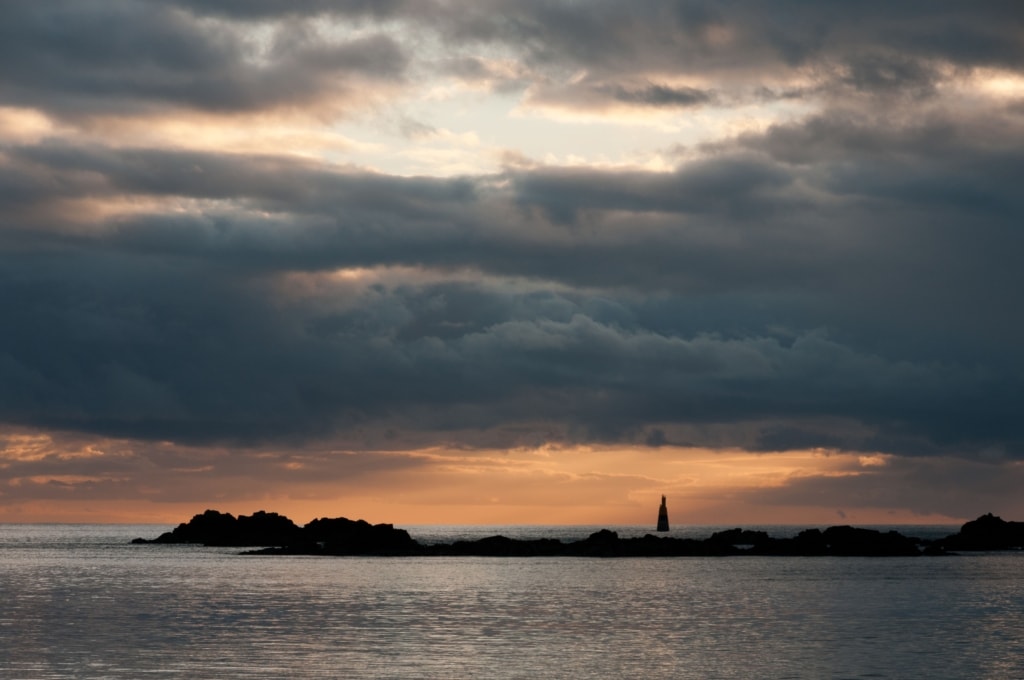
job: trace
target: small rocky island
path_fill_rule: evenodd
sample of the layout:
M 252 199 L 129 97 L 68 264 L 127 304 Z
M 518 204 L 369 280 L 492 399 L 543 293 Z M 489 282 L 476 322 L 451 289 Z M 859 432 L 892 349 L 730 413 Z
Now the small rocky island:
M 601 530 L 580 541 L 565 542 L 554 539 L 521 540 L 500 536 L 442 544 L 420 544 L 409 533 L 390 524 L 375 524 L 343 518 L 317 519 L 301 527 L 282 515 L 260 511 L 246 517 L 209 510 L 152 540 L 136 538 L 135 544 L 200 544 L 208 546 L 259 548 L 243 554 L 290 555 L 389 556 L 503 556 L 655 557 L 753 555 L 800 556 L 897 556 L 944 555 L 959 551 L 1024 550 L 1024 522 L 1008 522 L 989 513 L 963 525 L 958 533 L 931 542 L 897 533 L 845 526 L 803 530 L 793 538 L 774 538 L 762 531 L 735 529 L 717 532 L 704 539 L 661 537 L 648 534 L 638 538 L 620 538 L 615 531 Z

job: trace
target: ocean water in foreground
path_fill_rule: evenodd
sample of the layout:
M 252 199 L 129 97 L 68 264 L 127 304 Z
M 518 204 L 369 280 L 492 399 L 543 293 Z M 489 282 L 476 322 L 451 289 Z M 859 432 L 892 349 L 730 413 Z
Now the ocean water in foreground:
M 0 525 L 0 678 L 40 680 L 51 678 L 669 678 L 1024 678 L 1024 554 L 1016 552 L 916 558 L 490 558 L 242 557 L 234 549 L 128 544 L 131 537 L 154 537 L 170 527 L 110 525 Z M 592 527 L 407 527 L 417 541 L 447 541 L 502 533 L 514 537 L 584 538 Z M 956 528 L 894 527 L 906 534 L 943 536 Z M 675 535 L 708 536 L 713 528 L 676 528 Z M 611 527 L 624 536 L 646 533 L 650 528 Z M 786 528 L 765 528 L 780 537 Z

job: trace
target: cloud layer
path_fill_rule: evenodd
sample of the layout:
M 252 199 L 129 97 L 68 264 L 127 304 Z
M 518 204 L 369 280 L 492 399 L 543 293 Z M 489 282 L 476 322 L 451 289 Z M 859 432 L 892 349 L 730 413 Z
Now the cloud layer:
M 0 420 L 9 426 L 195 447 L 300 447 L 329 440 L 350 451 L 452 446 L 487 449 L 572 443 L 786 450 L 814 449 L 991 462 L 1024 458 L 1024 321 L 1016 309 L 1024 283 L 1024 194 L 1024 17 L 1012 3 L 787 3 L 636 2 L 232 2 L 72 0 L 0 8 L 0 406 Z M 594 124 L 666 131 L 663 145 L 642 152 L 662 164 L 550 162 L 523 152 L 487 118 L 488 102 L 513 102 L 510 119 L 578 130 Z M 395 173 L 374 166 L 446 139 L 490 145 L 491 161 L 462 173 Z M 279 144 L 279 125 L 301 126 L 305 140 L 346 132 L 334 148 Z M 217 147 L 231 128 L 269 140 L 257 150 Z M 695 121 L 706 125 L 697 142 L 671 139 Z M 443 137 L 457 123 L 480 134 Z M 172 120 L 194 134 L 164 134 Z

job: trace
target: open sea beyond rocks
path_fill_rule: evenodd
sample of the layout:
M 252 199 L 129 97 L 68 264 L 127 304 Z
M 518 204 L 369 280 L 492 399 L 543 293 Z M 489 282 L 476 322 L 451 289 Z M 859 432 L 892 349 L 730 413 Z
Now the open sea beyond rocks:
M 761 556 L 592 559 L 575 557 L 395 557 L 241 556 L 238 549 L 182 545 L 132 545 L 132 538 L 156 536 L 172 527 L 145 525 L 7 525 L 0 525 L 0 678 L 148 678 L 1024 678 L 1024 552 L 1008 551 L 929 557 L 793 557 Z M 475 540 L 497 534 L 520 539 L 581 540 L 600 528 L 612 529 L 624 538 L 644 536 L 652 527 L 517 527 L 404 526 L 422 544 Z M 953 534 L 958 527 L 883 527 L 930 540 Z M 676 527 L 669 536 L 700 539 L 727 527 Z M 807 527 L 746 527 L 781 537 L 794 536 Z

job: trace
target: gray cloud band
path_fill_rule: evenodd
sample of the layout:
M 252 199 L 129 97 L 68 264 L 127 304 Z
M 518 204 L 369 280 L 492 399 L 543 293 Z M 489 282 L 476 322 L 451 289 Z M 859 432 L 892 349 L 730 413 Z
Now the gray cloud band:
M 464 66 L 446 73 L 473 80 L 490 76 L 496 88 L 534 89 L 534 96 L 583 108 L 618 103 L 658 107 L 688 107 L 721 100 L 715 93 L 666 81 L 689 76 L 713 78 L 723 99 L 902 93 L 927 97 L 948 70 L 994 67 L 1019 69 L 1024 61 L 1021 12 L 1012 1 L 864 3 L 732 2 L 727 9 L 711 1 L 555 2 L 504 0 L 453 2 L 202 1 L 58 0 L 45 3 L 6 3 L 0 13 L 0 102 L 44 107 L 61 116 L 138 113 L 174 107 L 226 114 L 313 104 L 326 99 L 356 105 L 368 86 L 430 76 L 439 60 Z M 510 75 L 489 74 L 480 57 L 509 55 L 521 66 Z M 800 88 L 767 86 L 770 81 L 796 77 L 805 82 Z M 583 70 L 583 82 L 564 77 Z
M 451 179 L 395 177 L 288 157 L 116 148 L 62 137 L 0 146 L 0 421 L 114 435 L 194 443 L 291 441 L 355 433 L 378 445 L 387 432 L 412 432 L 410 444 L 438 437 L 476 446 L 511 440 L 510 423 L 537 439 L 738 445 L 765 450 L 813 446 L 917 454 L 1024 454 L 1018 416 L 1024 405 L 1024 322 L 1016 311 L 1023 249 L 1024 111 L 1011 105 L 915 115 L 947 68 L 1021 67 L 1020 14 L 1007 3 L 887 5 L 799 3 L 784 22 L 752 2 L 726 15 L 710 3 L 597 3 L 583 14 L 574 3 L 112 3 L 108 2 L 7 3 L 0 11 L 0 100 L 65 118 L 186 108 L 228 115 L 357 94 L 358 82 L 401 84 L 427 65 L 403 45 L 401 30 L 421 28 L 467 52 L 509 48 L 546 98 L 586 108 L 607 101 L 660 108 L 718 104 L 767 77 L 809 71 L 807 90 L 825 103 L 802 120 L 722 141 L 668 173 L 542 167 Z M 85 200 L 188 201 L 187 210 L 145 210 L 81 226 L 61 205 Z M 311 31 L 303 16 L 357 22 L 361 36 Z M 701 72 L 722 80 L 712 89 L 665 85 L 656 77 Z M 271 42 L 253 57 L 252 25 L 278 18 Z M 374 273 L 339 282 L 327 275 L 340 268 L 366 268 Z M 589 76 L 570 84 L 544 76 L 580 68 Z M 887 98 L 884 118 L 856 97 Z M 299 275 L 319 276 L 318 285 L 294 286 Z
M 89 429 L 121 435 L 192 440 L 317 435 L 377 421 L 424 428 L 445 420 L 435 413 L 470 403 L 463 426 L 494 427 L 507 418 L 564 421 L 583 439 L 633 439 L 655 424 L 844 418 L 872 425 L 872 435 L 829 443 L 852 449 L 880 445 L 907 452 L 1018 443 L 1021 321 L 1007 313 L 1021 276 L 1008 260 L 1022 237 L 1009 221 L 1019 199 L 1010 184 L 989 183 L 991 214 L 947 190 L 980 179 L 920 158 L 917 174 L 870 159 L 873 177 L 839 182 L 828 158 L 811 172 L 746 152 L 687 166 L 674 175 L 564 170 L 517 173 L 505 179 L 416 180 L 344 172 L 293 160 L 44 146 L 9 150 L 10 184 L 33 175 L 39 183 L 76 196 L 74 177 L 89 168 L 91 193 L 214 198 L 221 207 L 173 217 L 157 214 L 99 225 L 90 233 L 4 226 L 3 305 L 11 330 L 3 338 L 4 415 L 10 421 Z M 436 272 L 432 279 L 389 282 L 388 275 L 335 301 L 330 289 L 281 302 L 274 283 L 289 273 L 398 266 Z M 764 433 L 761 446 L 813 445 L 814 430 L 789 427 Z M 52 195 L 22 189 L 8 193 L 24 215 L 47 208 Z M 823 177 L 816 200 L 792 188 L 813 176 Z M 897 171 L 902 180 L 879 186 L 876 177 Z M 1023 162 L 998 151 L 1002 164 Z M 846 160 L 841 171 L 859 179 Z M 774 143 L 770 135 L 747 145 Z

